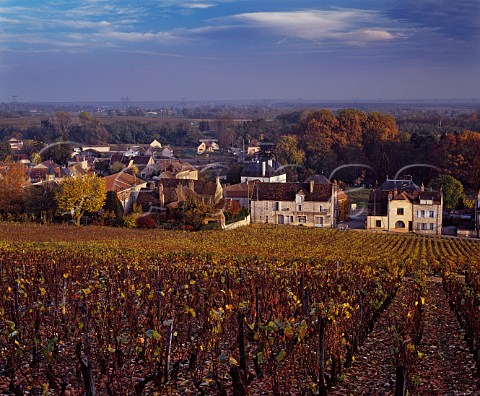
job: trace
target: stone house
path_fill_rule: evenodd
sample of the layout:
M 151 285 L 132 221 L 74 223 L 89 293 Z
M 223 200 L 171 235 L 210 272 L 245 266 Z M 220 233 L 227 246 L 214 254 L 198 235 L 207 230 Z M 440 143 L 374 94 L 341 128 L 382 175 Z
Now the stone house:
M 124 172 L 120 172 L 104 178 L 106 183 L 106 191 L 114 191 L 116 194 L 124 209 L 125 213 L 128 213 L 132 208 L 137 199 L 140 190 L 147 187 L 147 182 L 139 178 Z
M 219 204 L 223 197 L 223 189 L 220 183 L 218 176 L 215 181 L 206 180 L 180 179 L 172 179 L 166 178 L 150 183 L 149 189 L 140 191 L 139 196 L 139 202 L 145 212 L 152 211 L 160 211 L 163 209 L 174 210 L 178 208 L 180 204 L 190 197 L 200 200 L 213 207 Z
M 336 183 L 316 183 L 313 179 L 309 182 L 299 183 L 255 183 L 253 195 L 251 202 L 251 218 L 253 223 L 283 224 L 300 225 L 315 227 L 333 228 L 336 227 L 338 218 L 338 202 L 337 200 L 338 188 Z
M 193 166 L 187 162 L 183 161 L 175 160 L 161 160 L 157 162 L 155 171 L 159 174 L 159 179 L 187 179 L 198 180 L 198 170 Z

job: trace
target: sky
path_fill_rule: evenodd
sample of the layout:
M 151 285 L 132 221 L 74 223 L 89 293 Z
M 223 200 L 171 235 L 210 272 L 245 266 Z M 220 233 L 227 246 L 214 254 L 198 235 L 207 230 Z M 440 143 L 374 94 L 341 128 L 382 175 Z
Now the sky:
M 318 0 L 314 1 L 294 0 L 81 0 L 0 0 L 0 102 L 20 101 L 118 101 L 126 95 L 133 101 L 191 100 L 280 99 L 349 100 L 356 98 L 365 100 L 480 98 L 480 0 Z

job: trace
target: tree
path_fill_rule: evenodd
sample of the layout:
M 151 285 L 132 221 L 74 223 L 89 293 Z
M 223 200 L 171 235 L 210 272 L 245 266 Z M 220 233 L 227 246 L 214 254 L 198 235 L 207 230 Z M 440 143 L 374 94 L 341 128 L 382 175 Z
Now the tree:
M 40 152 L 43 160 L 51 160 L 56 163 L 60 165 L 66 165 L 71 157 L 71 148 L 67 143 L 57 142 L 47 147 L 44 151 Z
M 185 201 L 181 203 L 180 207 L 183 220 L 186 224 L 191 225 L 197 228 L 201 226 L 205 217 L 208 212 L 208 207 L 205 203 L 198 199 L 192 197 L 188 197 Z
M 61 140 L 69 140 L 69 133 L 72 122 L 72 117 L 68 112 L 60 111 L 56 113 L 55 112 L 55 116 L 53 120 L 53 124 L 57 133 L 57 138 Z
M 79 118 L 80 124 L 70 128 L 70 136 L 72 140 L 80 142 L 84 142 L 90 144 L 102 144 L 106 142 L 110 139 L 110 134 L 100 122 L 97 118 L 93 117 L 89 112 L 84 111 L 79 114 Z
M 292 164 L 301 165 L 304 161 L 305 157 L 305 153 L 298 146 L 298 138 L 294 135 L 286 135 L 280 137 L 277 142 L 274 149 L 276 156 L 277 160 L 282 164 Z
M 0 141 L 0 161 L 4 161 L 7 157 L 11 156 L 11 147 L 8 141 Z
M 7 158 L 5 170 L 2 172 L 0 180 L 0 212 L 5 216 L 9 214 L 16 216 L 22 213 L 25 199 L 24 192 L 24 188 L 28 183 L 28 179 L 26 175 L 24 166 L 18 162 L 13 163 Z
M 102 207 L 106 200 L 106 193 L 105 180 L 95 177 L 87 176 L 71 178 L 65 179 L 55 197 L 59 210 L 69 212 L 78 227 L 79 227 L 81 218 L 85 212 L 98 212 Z
M 460 181 L 449 175 L 442 174 L 432 181 L 432 188 L 439 190 L 441 187 L 443 190 L 443 203 L 446 208 L 455 209 L 464 199 L 464 189 L 462 184 Z
M 125 169 L 125 165 L 123 164 L 119 161 L 115 161 L 110 167 L 110 170 L 112 174 L 118 173 L 124 169 Z
M 104 207 L 105 211 L 114 213 L 115 219 L 115 220 L 117 224 L 121 224 L 123 220 L 124 213 L 124 209 L 122 204 L 119 199 L 116 192 L 114 191 L 108 191 L 107 194 L 106 201 Z
M 58 187 L 56 183 L 45 182 L 40 185 L 31 186 L 25 189 L 25 200 L 24 211 L 34 219 L 43 223 L 47 223 L 51 222 L 57 209 L 55 198 L 55 192 Z

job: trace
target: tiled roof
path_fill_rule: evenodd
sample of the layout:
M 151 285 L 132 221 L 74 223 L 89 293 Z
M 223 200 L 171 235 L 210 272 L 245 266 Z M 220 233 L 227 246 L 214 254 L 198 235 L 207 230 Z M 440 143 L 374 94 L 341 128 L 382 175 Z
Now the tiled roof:
M 137 177 L 136 177 L 124 172 L 120 172 L 106 177 L 105 176 L 106 188 L 107 191 L 115 191 L 117 192 L 124 191 L 136 186 L 145 184 L 146 185 L 145 181 Z
M 224 194 L 226 198 L 252 198 L 255 190 L 254 186 L 258 181 L 254 181 L 252 182 L 244 183 L 240 183 L 228 186 L 224 188 Z
M 320 184 L 313 184 L 313 192 L 310 192 L 310 183 L 258 183 L 255 187 L 253 199 L 273 201 L 295 201 L 296 196 L 299 192 L 303 192 L 305 201 L 322 202 L 326 202 L 330 200 L 332 196 L 332 191 L 333 185 L 324 183 Z

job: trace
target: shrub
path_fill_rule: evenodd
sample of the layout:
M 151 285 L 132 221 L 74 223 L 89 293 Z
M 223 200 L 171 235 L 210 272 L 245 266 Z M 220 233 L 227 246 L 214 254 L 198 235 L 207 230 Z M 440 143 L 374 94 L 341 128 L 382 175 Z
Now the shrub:
M 140 228 L 153 229 L 157 228 L 157 223 L 155 219 L 151 216 L 142 216 L 137 219 L 137 227 Z

